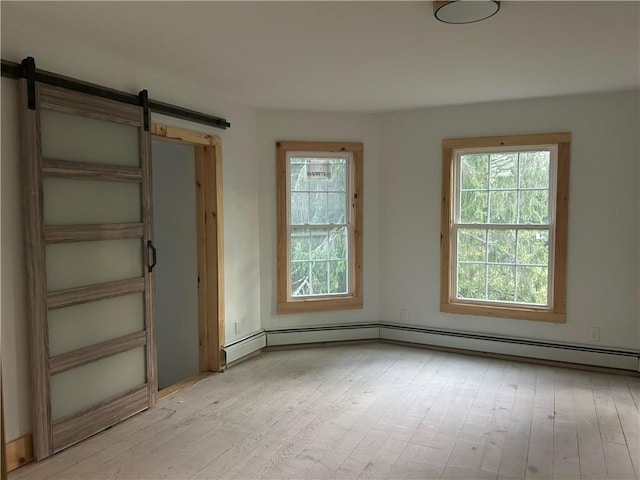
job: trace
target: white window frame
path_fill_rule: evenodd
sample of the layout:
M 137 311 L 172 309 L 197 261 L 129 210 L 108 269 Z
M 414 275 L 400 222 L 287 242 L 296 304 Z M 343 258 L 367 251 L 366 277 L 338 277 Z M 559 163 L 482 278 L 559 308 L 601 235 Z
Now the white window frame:
M 557 145 L 541 145 L 541 146 L 458 149 L 454 150 L 455 160 L 454 170 L 455 182 L 454 215 L 452 225 L 452 251 L 453 257 L 452 292 L 456 297 L 457 302 L 474 305 L 479 302 L 484 304 L 501 306 L 508 305 L 539 307 L 542 305 L 522 302 L 495 301 L 482 299 L 465 299 L 457 296 L 458 263 L 457 246 L 458 230 L 462 228 L 485 230 L 532 230 L 549 231 L 549 249 L 547 269 L 547 284 L 548 288 L 547 303 L 542 307 L 551 308 L 553 304 L 553 274 L 555 239 L 555 229 L 557 165 Z M 460 212 L 462 192 L 461 183 L 461 156 L 471 154 L 488 154 L 504 152 L 517 153 L 543 151 L 550 151 L 548 201 L 548 224 L 530 224 L 508 223 L 495 224 L 489 223 L 463 224 L 460 220 L 461 212 Z M 512 266 L 522 266 L 517 263 L 517 232 L 516 234 L 516 255 L 513 264 L 501 264 Z M 515 191 L 521 191 L 518 184 Z M 519 202 L 515 212 L 519 212 Z M 496 190 L 486 188 L 487 192 Z M 485 282 L 485 288 L 488 288 L 488 282 Z M 485 265 L 492 264 L 485 260 Z M 521 196 L 517 195 L 518 203 Z M 490 210 L 490 201 L 487 206 Z M 517 288 L 517 275 L 516 277 L 516 290 Z
M 350 200 L 354 192 L 353 176 L 354 156 L 352 152 L 334 152 L 286 151 L 286 176 L 287 200 L 291 202 L 291 158 L 312 158 L 320 160 L 341 159 L 346 159 L 345 177 L 345 223 L 337 224 L 291 224 L 291 209 L 287 207 L 287 232 L 289 247 L 291 241 L 293 228 L 297 228 L 325 230 L 333 228 L 345 228 L 347 232 L 347 291 L 343 293 L 300 295 L 293 295 L 291 281 L 291 274 L 287 275 L 287 295 L 289 301 L 316 298 L 316 299 L 352 296 L 354 291 L 354 280 L 351 274 L 353 261 L 353 233 L 354 229 L 353 220 L 353 210 Z M 287 248 L 287 265 L 290 273 L 292 269 L 291 248 Z

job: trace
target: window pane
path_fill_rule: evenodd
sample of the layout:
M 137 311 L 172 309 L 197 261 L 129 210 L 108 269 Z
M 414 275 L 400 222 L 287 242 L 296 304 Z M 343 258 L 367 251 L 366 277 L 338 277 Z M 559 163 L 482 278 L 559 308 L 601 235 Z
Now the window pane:
M 544 224 L 548 223 L 549 211 L 548 190 L 529 190 L 527 191 L 520 191 L 520 214 L 519 223 L 524 224 Z
M 547 305 L 548 301 L 548 269 L 545 267 L 517 267 L 518 282 L 517 295 L 516 299 L 518 302 Z
M 327 223 L 346 223 L 346 199 L 344 193 L 328 193 L 328 202 Z
M 327 193 L 310 193 L 310 224 L 327 224 Z
M 291 262 L 291 296 L 298 296 L 309 295 L 311 291 L 311 286 L 309 274 L 309 263 L 305 261 L 303 262 Z
M 291 193 L 291 203 L 290 207 L 291 217 L 291 223 L 292 225 L 309 223 L 309 194 L 305 193 Z
M 487 219 L 488 203 L 487 205 L 488 196 L 487 192 L 469 191 L 467 192 L 462 192 L 461 195 L 460 222 L 465 223 L 486 223 Z
M 487 231 L 479 229 L 458 229 L 458 248 L 457 252 L 458 256 L 458 261 L 467 262 L 467 261 L 484 262 L 486 259 L 486 245 Z
M 320 295 L 329 293 L 328 284 L 328 279 L 327 272 L 328 274 L 327 262 L 311 262 L 311 294 L 316 295 Z
M 308 184 L 307 177 L 306 168 L 304 164 L 296 164 L 292 162 L 290 169 L 290 179 L 291 191 L 304 191 L 308 189 Z
M 347 159 L 336 159 L 334 158 L 330 160 L 330 168 L 331 176 L 328 183 L 328 190 L 333 191 L 346 192 L 346 183 L 347 163 Z
M 517 163 L 518 157 L 517 153 L 495 153 L 490 155 L 490 189 L 515 188 L 517 187 Z
M 511 266 L 495 265 L 488 265 L 488 295 L 487 300 L 498 301 L 515 301 L 515 288 L 516 284 L 515 277 L 515 267 Z
M 329 256 L 330 259 L 345 260 L 347 259 L 347 231 L 345 227 L 337 229 L 332 230 L 329 234 L 329 242 L 328 246 Z
M 489 223 L 496 223 L 500 224 L 505 223 L 516 223 L 517 217 L 517 191 L 490 191 L 490 208 Z
M 291 234 L 291 244 L 290 257 L 291 261 L 309 260 L 309 235 L 310 231 L 306 229 L 292 229 Z
M 336 294 L 344 294 L 348 293 L 347 284 L 347 261 L 332 261 L 328 262 L 329 272 L 329 293 Z
M 457 290 L 458 288 L 457 296 L 458 298 L 469 299 L 485 299 L 486 275 L 486 264 L 459 264 L 458 267 Z
M 315 230 L 311 232 L 310 241 L 310 260 L 326 260 L 328 257 L 328 232 L 325 230 Z
M 496 263 L 511 264 L 515 263 L 516 243 L 516 235 L 515 230 L 489 230 L 488 235 L 488 262 Z
M 331 179 L 333 171 L 329 158 L 308 158 L 306 164 L 309 190 L 314 191 L 330 191 Z
M 295 225 L 323 225 L 348 223 L 347 189 L 348 159 L 342 158 L 291 157 L 289 161 L 291 205 L 291 218 L 290 256 L 291 268 L 291 296 L 299 296 L 337 294 L 348 293 L 348 242 L 347 227 L 337 228 L 294 228 Z
M 460 156 L 461 166 L 461 189 L 488 189 L 488 183 L 489 159 L 489 154 L 469 154 Z
M 549 188 L 550 151 L 538 151 L 536 152 L 521 152 L 519 158 L 520 188 Z
M 546 230 L 518 230 L 518 247 L 517 264 L 540 265 L 548 266 L 549 252 L 549 232 Z

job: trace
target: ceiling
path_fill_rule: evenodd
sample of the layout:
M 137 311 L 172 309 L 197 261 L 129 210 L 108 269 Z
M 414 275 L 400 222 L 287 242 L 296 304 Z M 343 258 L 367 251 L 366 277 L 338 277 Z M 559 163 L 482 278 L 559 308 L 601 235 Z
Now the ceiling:
M 12 2 L 1 1 L 3 59 L 16 43 L 21 27 L 28 23 L 50 39 L 72 39 L 80 50 L 89 47 L 169 75 L 185 76 L 230 100 L 260 108 L 330 110 L 374 112 L 442 105 L 634 88 L 640 87 L 640 2 L 505 1 L 496 17 L 472 25 L 446 25 L 434 20 L 431 2 Z

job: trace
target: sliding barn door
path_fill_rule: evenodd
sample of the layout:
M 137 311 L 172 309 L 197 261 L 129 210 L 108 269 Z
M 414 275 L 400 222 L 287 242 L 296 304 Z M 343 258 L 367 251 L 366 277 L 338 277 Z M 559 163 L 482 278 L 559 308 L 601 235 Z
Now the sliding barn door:
M 144 113 L 142 107 L 38 83 L 30 94 L 26 80 L 21 80 L 22 123 L 24 162 L 26 240 L 34 418 L 34 451 L 37 459 L 44 458 L 151 406 L 155 400 L 156 385 L 153 325 L 153 275 L 151 271 L 155 255 L 151 238 L 150 135 L 143 127 Z

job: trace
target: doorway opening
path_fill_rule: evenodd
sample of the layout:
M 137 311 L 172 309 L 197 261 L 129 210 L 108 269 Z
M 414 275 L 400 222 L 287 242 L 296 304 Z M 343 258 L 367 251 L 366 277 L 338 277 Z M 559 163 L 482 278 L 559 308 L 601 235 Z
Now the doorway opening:
M 224 364 L 222 349 L 224 342 L 224 280 L 222 238 L 222 197 L 221 142 L 218 137 L 155 123 L 152 126 L 152 150 L 154 241 L 157 250 L 158 264 L 155 269 L 156 293 L 155 297 L 158 383 L 159 399 L 169 395 L 215 371 L 220 371 Z

